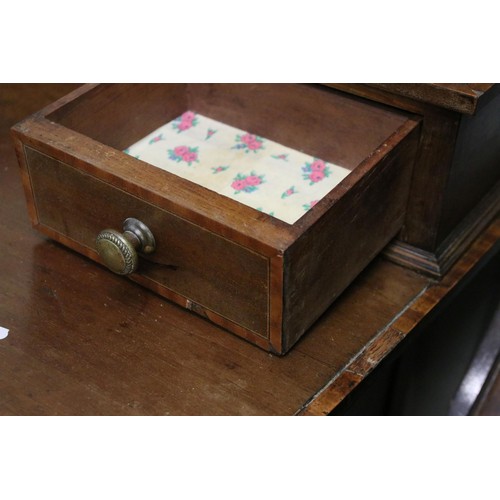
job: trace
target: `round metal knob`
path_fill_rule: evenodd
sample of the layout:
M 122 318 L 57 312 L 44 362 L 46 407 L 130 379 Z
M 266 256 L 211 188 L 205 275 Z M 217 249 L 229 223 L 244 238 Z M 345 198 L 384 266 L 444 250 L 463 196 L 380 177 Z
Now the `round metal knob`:
M 96 239 L 96 248 L 99 255 L 107 267 L 116 274 L 127 275 L 136 271 L 138 264 L 138 257 L 137 252 L 147 254 L 154 252 L 155 248 L 155 240 L 153 235 L 147 226 L 137 219 L 132 218 L 128 218 L 124 221 L 123 228 L 123 234 L 113 229 L 106 229 L 100 232 Z

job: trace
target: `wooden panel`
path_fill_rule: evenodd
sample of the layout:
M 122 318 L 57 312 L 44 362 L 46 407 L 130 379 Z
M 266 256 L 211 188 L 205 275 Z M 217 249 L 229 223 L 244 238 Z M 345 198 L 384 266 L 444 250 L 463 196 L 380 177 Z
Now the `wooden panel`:
M 407 116 L 380 106 L 366 103 L 329 89 L 305 85 L 286 84 L 210 84 L 208 85 L 190 85 L 190 104 L 196 111 L 233 126 L 254 132 L 262 136 L 314 156 L 340 165 L 351 170 L 358 165 L 386 140 L 392 133 L 405 123 Z
M 460 122 L 460 116 L 456 113 L 427 104 L 386 90 L 359 84 L 329 84 L 341 89 L 369 99 L 391 105 L 423 116 L 421 137 L 415 165 L 405 223 L 399 237 L 401 241 L 428 252 L 434 252 L 438 244 L 438 229 L 443 208 L 443 200 L 448 177 L 452 164 L 455 144 Z
M 282 84 L 104 84 L 97 86 L 88 85 L 71 98 L 64 99 L 44 113 L 48 119 L 117 149 L 123 149 L 180 114 L 188 108 L 222 122 L 260 135 L 293 148 L 352 169 L 360 163 L 396 129 L 405 122 L 407 116 L 381 106 L 371 105 L 329 89 L 308 85 Z
M 359 167 L 360 181 L 344 194 L 326 215 L 297 241 L 286 254 L 284 329 L 287 333 L 288 348 L 307 329 L 340 294 L 352 280 L 397 233 L 403 224 L 412 169 L 418 138 L 418 131 L 413 124 L 409 124 L 386 142 L 385 157 L 374 166 L 369 162 Z
M 496 219 L 474 243 L 444 278 L 440 283 L 430 281 L 423 287 L 414 300 L 410 301 L 400 313 L 368 343 L 363 351 L 353 357 L 349 361 L 331 382 L 320 391 L 301 409 L 300 414 L 307 415 L 327 415 L 338 405 L 343 398 L 339 393 L 339 386 L 345 379 L 349 381 L 349 392 L 356 386 L 414 330 L 429 316 L 443 307 L 453 294 L 460 290 L 460 284 L 483 262 L 494 256 L 497 251 L 500 238 L 500 219 Z M 347 396 L 348 391 L 342 391 L 343 397 Z
M 487 106 L 480 107 L 474 116 L 465 116 L 461 118 L 451 170 L 447 183 L 443 203 L 442 215 L 437 236 L 437 244 L 440 245 L 465 217 L 500 180 L 500 85 L 489 92 L 489 101 Z
M 415 168 L 405 224 L 399 238 L 403 244 L 391 252 L 398 262 L 441 276 L 456 261 L 467 246 L 490 222 L 497 211 L 498 201 L 498 178 L 500 155 L 498 148 L 499 122 L 498 118 L 500 89 L 498 85 L 483 84 L 327 84 L 354 94 L 422 115 L 423 119 L 421 142 Z
M 187 107 L 187 101 L 185 97 L 185 84 L 102 84 L 97 86 L 87 85 L 68 98 L 63 98 L 61 102 L 52 107 L 58 108 L 48 114 L 47 118 L 89 137 L 120 150 L 124 149 L 162 125 L 179 116 Z
M 414 84 L 410 83 L 400 84 L 395 83 L 387 84 L 382 84 L 378 83 L 369 85 L 389 91 L 398 94 L 410 97 L 417 100 L 462 113 L 469 114 L 473 114 L 482 100 L 487 98 L 484 94 L 492 88 L 493 84 L 475 83 L 422 83 Z
M 434 252 L 428 252 L 394 239 L 384 250 L 384 255 L 393 261 L 424 273 L 436 278 L 440 278 L 446 274 L 450 268 L 470 245 L 487 227 L 499 212 L 500 208 L 500 180 L 462 220 Z
M 95 251 L 95 238 L 102 229 L 109 228 L 121 230 L 123 221 L 128 217 L 135 217 L 142 221 L 151 229 L 157 241 L 157 249 L 153 255 L 142 257 L 138 274 L 171 290 L 192 301 L 266 337 L 268 333 L 268 264 L 267 259 L 123 192 L 36 151 L 26 147 L 27 162 L 39 224 L 54 230 L 85 248 L 83 253 L 99 261 Z M 197 305 L 189 304 L 194 311 Z

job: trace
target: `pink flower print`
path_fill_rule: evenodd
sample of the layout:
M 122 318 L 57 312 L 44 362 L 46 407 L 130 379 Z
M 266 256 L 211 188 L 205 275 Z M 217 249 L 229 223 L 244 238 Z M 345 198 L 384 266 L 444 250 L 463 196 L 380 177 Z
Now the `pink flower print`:
M 310 181 L 311 179 L 311 183 L 316 183 L 322 180 L 325 176 L 324 172 L 320 171 L 313 171 L 309 176 Z
M 158 135 L 149 140 L 149 145 L 151 145 L 155 143 L 160 141 L 165 140 L 162 133 Z
M 190 111 L 187 111 L 181 115 L 181 121 L 184 122 L 189 123 L 193 122 L 196 116 L 194 112 Z
M 185 161 L 190 167 L 193 162 L 198 162 L 198 147 L 194 147 L 194 148 L 186 146 L 177 146 L 176 148 L 168 150 L 169 158 L 170 159 L 179 163 Z
M 216 167 L 211 167 L 211 168 L 213 172 L 211 173 L 216 174 L 222 172 L 230 168 L 228 167 L 230 166 L 220 166 Z
M 255 151 L 261 148 L 262 146 L 262 142 L 260 141 L 254 140 L 256 141 L 249 142 L 247 145 L 249 150 L 251 150 Z
M 303 174 L 303 178 L 309 181 L 309 184 L 312 185 L 323 180 L 326 176 L 327 178 L 330 174 L 330 169 L 326 165 L 324 161 L 318 159 L 314 159 L 314 161 L 310 163 L 306 163 L 302 168 Z
M 176 156 L 182 157 L 187 153 L 189 152 L 189 148 L 186 146 L 178 146 L 173 150 Z
M 311 170 L 314 171 L 324 171 L 326 167 L 325 162 L 321 160 L 315 160 L 311 165 Z
M 247 133 L 240 137 L 240 141 L 243 143 L 248 145 L 249 144 L 256 141 L 256 136 L 252 134 Z
M 235 194 L 242 192 L 251 193 L 257 190 L 259 185 L 264 182 L 264 175 L 258 175 L 253 171 L 248 175 L 238 173 L 232 182 L 231 187 L 235 190 Z
M 196 152 L 186 152 L 186 153 L 182 155 L 182 159 L 190 165 L 192 162 L 197 161 L 198 156 Z
M 245 189 L 245 187 L 247 187 L 246 179 L 239 179 L 237 178 L 232 182 L 231 187 L 233 188 L 238 192 Z
M 313 200 L 308 204 L 304 204 L 303 207 L 304 211 L 308 211 L 318 203 L 318 200 Z
M 278 155 L 271 155 L 272 158 L 278 160 L 288 161 L 288 154 L 282 154 Z
M 287 189 L 287 190 L 282 193 L 281 198 L 282 199 L 286 198 L 292 195 L 297 193 L 296 189 L 295 191 L 295 186 L 291 186 L 291 187 Z
M 198 121 L 196 114 L 192 111 L 186 111 L 179 117 L 174 120 L 172 124 L 173 129 L 180 133 L 189 129 L 197 125 Z
M 178 127 L 177 127 L 179 131 L 183 131 L 187 130 L 192 127 L 192 124 L 190 122 L 186 122 L 182 121 L 183 122 L 179 123 Z
M 217 130 L 209 128 L 207 131 L 206 137 L 205 140 L 207 140 L 211 138 L 217 131 Z
M 251 175 L 246 178 L 246 183 L 250 186 L 256 186 L 261 184 L 262 183 L 262 179 L 258 176 L 254 175 Z
M 244 149 L 246 154 L 247 153 L 252 150 L 255 154 L 259 150 L 264 149 L 264 141 L 261 137 L 251 134 L 247 133 L 243 135 L 237 135 L 236 140 L 237 144 L 231 148 L 234 149 Z

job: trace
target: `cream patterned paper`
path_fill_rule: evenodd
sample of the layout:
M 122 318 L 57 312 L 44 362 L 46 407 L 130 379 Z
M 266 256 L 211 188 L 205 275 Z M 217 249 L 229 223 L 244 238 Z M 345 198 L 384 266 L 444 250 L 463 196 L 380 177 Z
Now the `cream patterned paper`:
M 182 116 L 164 125 L 125 150 L 129 154 L 144 161 L 281 220 L 292 225 L 351 172 L 347 169 L 318 159 L 261 137 L 243 131 L 187 110 Z

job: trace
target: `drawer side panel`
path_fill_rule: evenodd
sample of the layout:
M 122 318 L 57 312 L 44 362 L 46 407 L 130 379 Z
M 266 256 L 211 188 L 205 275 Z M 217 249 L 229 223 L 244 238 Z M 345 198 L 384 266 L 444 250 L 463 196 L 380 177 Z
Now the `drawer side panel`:
M 344 195 L 320 221 L 299 239 L 286 256 L 285 275 L 285 311 L 284 315 L 285 349 L 289 349 L 298 339 L 320 316 L 366 266 L 398 232 L 403 224 L 412 169 L 418 138 L 418 131 L 411 122 L 387 142 L 388 149 L 394 148 L 373 165 L 359 166 L 367 169 L 360 180 Z

